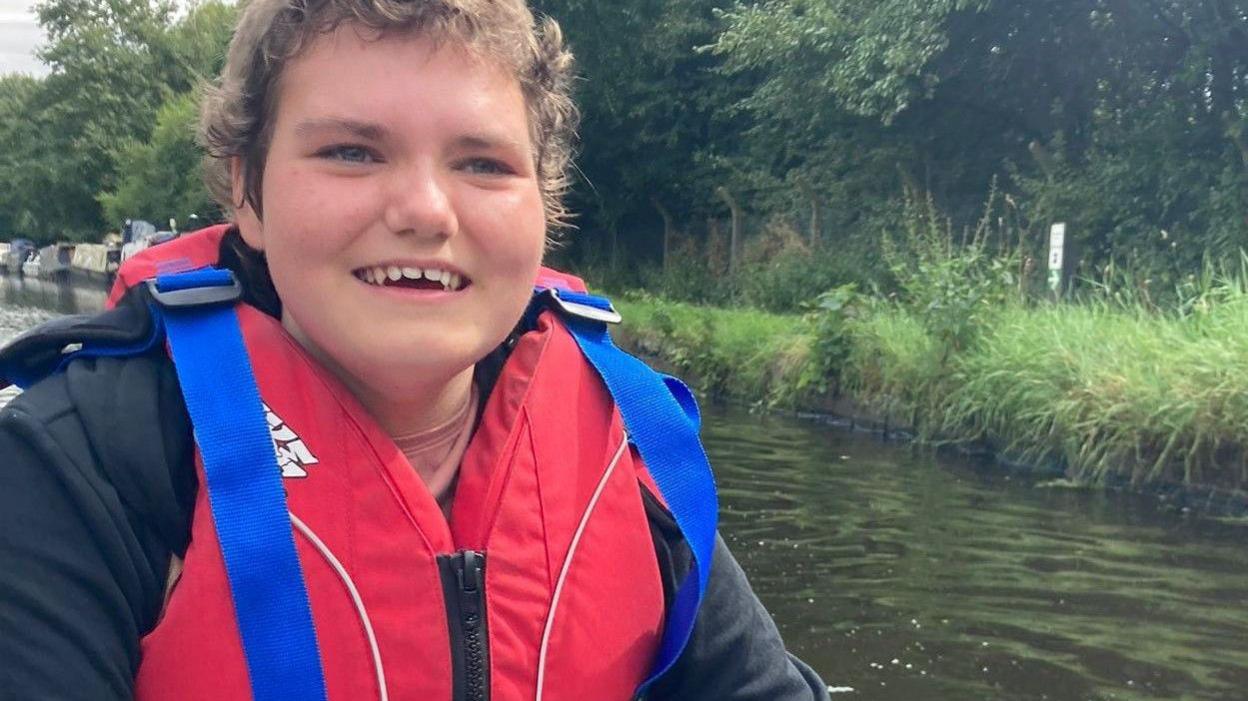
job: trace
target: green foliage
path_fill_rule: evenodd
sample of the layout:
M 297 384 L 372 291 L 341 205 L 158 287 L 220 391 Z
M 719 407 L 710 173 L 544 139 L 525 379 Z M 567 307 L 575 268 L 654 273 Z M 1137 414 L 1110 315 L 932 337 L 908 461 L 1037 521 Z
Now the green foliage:
M 683 0 L 676 2 L 649 0 L 620 0 L 612 3 L 593 0 L 539 0 L 534 8 L 558 19 L 575 52 L 581 77 L 576 96 L 583 115 L 579 172 L 582 178 L 572 195 L 572 203 L 581 216 L 581 231 L 572 243 L 584 257 L 592 259 L 613 248 L 622 232 L 633 230 L 638 221 L 656 221 L 655 201 L 683 220 L 707 211 L 715 196 L 704 184 L 713 178 L 708 155 L 724 149 L 732 150 L 743 126 L 727 108 L 744 93 L 742 84 L 722 81 L 710 69 L 716 60 L 695 50 L 713 40 L 717 25 L 711 12 L 730 0 Z M 633 261 L 639 242 L 629 241 L 625 254 Z
M 203 154 L 194 139 L 198 110 L 197 101 L 191 93 L 169 99 L 158 111 L 155 126 L 149 141 L 131 141 L 119 149 L 115 157 L 118 173 L 117 190 L 99 195 L 100 201 L 108 221 L 119 221 L 129 218 L 140 218 L 163 223 L 172 217 L 183 222 L 189 214 L 196 213 L 201 219 L 212 220 L 218 218 L 218 209 L 204 185 L 200 166 Z
M 1247 246 L 1248 178 L 1243 167 L 1242 155 L 1217 122 L 1202 128 L 1196 114 L 1167 105 L 1162 109 L 1099 126 L 1102 136 L 1078 164 L 1070 161 L 1060 143 L 1046 150 L 1047 173 L 1016 176 L 1024 208 L 1032 219 L 1043 221 L 1068 221 L 1072 242 L 1085 265 L 1084 275 L 1092 276 L 1089 267 L 1112 260 L 1167 287 L 1175 285 L 1184 276 L 1199 269 L 1204 257 L 1225 258 Z
M 127 167 L 135 165 L 134 144 L 146 144 L 156 124 L 158 112 L 166 100 L 187 93 L 219 69 L 237 8 L 215 0 L 192 6 L 182 19 L 175 19 L 172 3 L 149 0 L 46 0 L 35 7 L 48 41 L 39 53 L 52 72 L 40 81 L 5 79 L 0 84 L 0 110 L 11 110 L 14 118 L 0 121 L 0 178 L 7 190 L 0 198 L 0 222 L 8 222 L 15 232 L 41 240 L 95 240 L 118 221 L 108 221 L 101 207 L 102 193 L 120 191 L 118 158 L 125 158 Z M 159 208 L 173 210 L 184 205 L 171 201 Z M 191 194 L 182 191 L 178 196 L 186 200 Z
M 979 327 L 976 341 L 949 355 L 921 315 L 902 306 L 857 295 L 850 287 L 827 293 L 805 319 L 751 311 L 695 307 L 644 296 L 625 301 L 622 342 L 671 362 L 700 382 L 702 389 L 755 403 L 807 406 L 832 389 L 860 402 L 910 418 L 926 440 L 937 442 L 984 442 L 1015 459 L 1065 465 L 1072 475 L 1085 481 L 1180 482 L 1243 490 L 1248 483 L 1248 398 L 1242 387 L 1248 372 L 1248 278 L 1239 273 L 1194 277 L 1188 288 L 1190 304 L 1166 313 L 1105 298 L 1074 305 L 1004 305 L 994 310 L 992 323 Z M 840 381 L 821 385 L 813 377 Z
M 899 302 L 924 323 L 927 329 L 943 346 L 942 359 L 950 352 L 965 349 L 991 321 L 997 309 L 1010 300 L 1018 298 L 1018 256 L 1012 252 L 993 255 L 990 250 L 994 233 L 991 224 L 996 198 L 994 193 L 989 199 L 979 225 L 964 244 L 956 242 L 952 224 L 940 214 L 931 200 L 907 199 L 904 237 L 895 244 L 889 237 L 884 240 L 884 258 L 899 289 Z
M 95 195 L 110 183 L 113 173 L 111 154 L 117 145 L 129 139 L 146 138 L 154 115 L 163 98 L 167 68 L 158 46 L 165 27 L 171 20 L 172 5 L 138 0 L 49 0 L 35 7 L 48 40 L 40 55 L 53 71 L 42 83 L 35 117 L 47 125 L 31 148 L 44 166 L 31 191 L 24 194 L 34 203 L 28 208 L 39 213 L 42 231 L 36 233 L 76 239 L 98 238 L 105 225 Z
M 848 283 L 819 294 L 807 316 L 807 321 L 812 330 L 811 349 L 811 358 L 806 367 L 807 372 L 799 378 L 797 389 L 801 392 L 814 391 L 822 393 L 830 390 L 834 381 L 838 379 L 853 349 L 852 343 L 851 324 L 863 302 L 854 283 Z
M 731 72 L 761 71 L 769 77 L 749 100 L 750 105 L 775 113 L 825 105 L 827 96 L 852 113 L 891 121 L 912 103 L 927 97 L 941 78 L 931 70 L 934 59 L 948 48 L 950 39 L 945 24 L 950 13 L 987 8 L 987 0 L 880 0 L 871 4 L 848 0 L 770 0 L 761 3 L 739 4 L 720 14 L 726 25 L 712 49 L 725 57 L 724 69 Z
M 1248 347 L 1248 297 L 1231 291 L 1200 320 L 1169 317 L 1102 304 L 1005 312 L 974 351 L 959 360 L 943 410 L 944 427 L 961 435 L 987 437 L 1013 453 L 1032 459 L 1055 459 L 1069 465 L 1077 474 L 1094 480 L 1122 476 L 1137 482 L 1163 480 L 1242 487 L 1248 479 L 1246 458 L 1248 405 L 1241 390 L 1241 378 L 1248 376 L 1243 353 Z
M 741 264 L 734 275 L 722 277 L 724 284 L 730 286 L 734 298 L 747 305 L 778 313 L 793 313 L 806 308 L 809 303 L 825 291 L 851 283 L 867 284 L 860 268 L 854 269 L 855 258 L 827 247 L 812 248 L 796 231 L 782 222 L 772 222 L 762 235 L 750 242 L 743 255 Z
M 1048 223 L 1065 221 L 1082 278 L 1096 279 L 1109 263 L 1141 273 L 1156 288 L 1173 289 L 1207 257 L 1225 258 L 1248 246 L 1248 51 L 1248 0 L 1045 0 L 619 0 L 541 0 L 535 7 L 560 19 L 583 72 L 576 95 L 584 112 L 579 180 L 571 198 L 581 225 L 564 258 L 613 271 L 625 286 L 643 282 L 673 297 L 792 311 L 824 290 L 849 282 L 890 286 L 893 271 L 878 253 L 879 240 L 905 232 L 906 197 L 930 202 L 954 232 L 977 228 L 983 193 L 996 182 L 1013 203 L 1020 262 L 1041 258 Z M 0 80 L 0 183 L 0 224 L 40 238 L 95 237 L 109 224 L 99 203 L 123 191 L 119 158 L 138 159 L 129 144 L 150 144 L 160 107 L 218 71 L 237 8 L 216 0 L 195 4 L 179 17 L 168 0 L 43 0 L 37 8 L 49 40 L 42 54 L 52 72 L 45 80 Z M 742 263 L 731 279 L 711 255 L 713 220 L 722 226 L 728 213 L 721 186 L 746 220 L 744 249 L 771 234 L 759 222 L 819 223 L 804 252 L 785 248 Z M 642 272 L 663 258 L 665 233 L 694 241 L 698 260 L 665 261 L 663 273 Z M 956 264 L 929 273 L 953 279 Z M 960 344 L 957 328 L 940 332 Z
M 749 309 L 726 309 L 669 302 L 640 292 L 615 301 L 625 320 L 619 330 L 620 341 L 652 356 L 659 357 L 696 381 L 700 389 L 713 395 L 738 397 L 761 403 L 790 405 L 804 394 L 796 389 L 803 376 L 810 376 L 810 334 L 801 316 L 771 314 Z
M 38 210 L 33 207 L 35 201 L 26 195 L 32 191 L 39 176 L 35 161 L 31 156 L 31 145 L 37 141 L 40 125 L 28 119 L 40 86 L 37 80 L 21 75 L 0 76 L 0 181 L 4 182 L 4 187 L 0 187 L 0 237 L 36 232 L 39 225 Z
M 1244 134 L 1248 63 L 1248 4 L 1240 0 L 1162 1 L 1153 3 L 999 0 L 881 0 L 768 0 L 717 8 L 720 27 L 703 51 L 716 60 L 708 67 L 739 87 L 738 98 L 722 105 L 740 127 L 738 140 L 730 146 L 719 140 L 698 156 L 708 167 L 694 181 L 703 197 L 722 184 L 734 190 L 757 215 L 792 215 L 806 206 L 809 191 L 823 203 L 826 239 L 838 245 L 873 240 L 892 229 L 902 192 L 928 194 L 959 230 L 977 221 L 979 198 L 995 179 L 1014 199 L 1018 216 L 1035 223 L 1019 256 L 1042 254 L 1042 231 L 1052 221 L 1066 221 L 1084 276 L 1113 259 L 1170 287 L 1198 266 L 1205 253 L 1227 257 L 1248 243 L 1248 138 Z
M 240 9 L 239 5 L 218 0 L 200 0 L 191 4 L 189 11 L 181 20 L 171 25 L 166 32 L 162 46 L 180 71 L 176 80 L 170 80 L 170 89 L 179 93 L 198 88 L 203 82 L 215 80 L 224 64 L 225 55 Z
M 607 269 L 593 269 L 584 276 L 616 290 L 638 287 L 666 299 L 716 306 L 743 305 L 774 313 L 789 314 L 805 310 L 823 292 L 849 284 L 865 286 L 869 283 L 860 255 L 823 246 L 814 249 L 784 222 L 771 222 L 762 235 L 749 242 L 736 271 L 729 273 L 727 263 L 685 238 L 674 249 L 666 266 L 651 265 L 641 268 L 636 278 L 625 281 Z
M 667 266 L 648 266 L 640 271 L 640 287 L 666 299 L 702 304 L 723 305 L 731 302 L 733 291 L 732 286 L 724 275 L 716 273 L 704 260 L 691 256 L 675 256 Z
M 890 305 L 881 305 L 873 312 L 852 325 L 851 351 L 842 372 L 844 389 L 852 396 L 890 411 L 898 411 L 913 416 L 921 423 L 930 414 L 935 398 L 941 395 L 948 377 L 941 345 L 928 331 L 920 318 Z

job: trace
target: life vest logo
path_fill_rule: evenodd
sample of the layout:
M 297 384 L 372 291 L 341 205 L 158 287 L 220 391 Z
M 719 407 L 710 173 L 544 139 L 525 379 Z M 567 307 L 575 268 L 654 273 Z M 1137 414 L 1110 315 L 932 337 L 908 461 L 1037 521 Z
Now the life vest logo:
M 317 458 L 313 455 L 299 436 L 274 412 L 266 404 L 262 404 L 265 410 L 266 418 L 274 445 L 278 463 L 283 478 L 304 478 L 308 474 L 306 468 L 319 462 Z

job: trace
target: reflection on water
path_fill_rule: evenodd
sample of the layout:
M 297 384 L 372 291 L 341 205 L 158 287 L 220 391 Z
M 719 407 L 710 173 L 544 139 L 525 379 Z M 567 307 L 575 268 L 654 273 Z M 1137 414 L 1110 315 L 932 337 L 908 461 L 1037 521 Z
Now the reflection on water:
M 817 668 L 830 685 L 854 689 L 836 697 L 899 701 L 1173 699 L 1244 701 L 1248 690 L 1248 525 L 1187 518 L 1164 511 L 1145 497 L 1034 487 L 1027 478 L 948 464 L 908 448 L 806 422 L 754 416 L 737 410 L 711 409 L 706 418 L 706 443 L 720 482 L 725 535 L 778 622 L 789 646 Z
M 106 295 L 106 290 L 103 283 L 89 284 L 71 284 L 67 281 L 58 282 L 12 275 L 1 275 L 0 280 L 0 344 L 6 343 L 14 337 L 27 329 L 61 314 L 90 313 L 102 308 Z M 0 388 L 0 407 L 9 402 L 19 391 L 14 387 Z
M 95 312 L 102 308 L 106 295 L 105 283 L 85 284 L 75 284 L 11 275 L 0 276 L 0 316 L 0 343 L 30 327 L 57 315 Z
M 810 423 L 707 407 L 704 437 L 721 485 L 724 533 L 793 650 L 816 667 L 832 687 L 853 689 L 833 697 L 895 701 L 1089 701 L 1167 699 L 1190 701 L 1244 701 L 1248 692 L 1248 524 L 1186 518 L 1161 510 L 1154 500 L 1129 495 L 1037 488 L 1027 478 L 940 462 L 923 453 Z M 0 303 L 0 342 L 57 313 L 83 313 L 101 308 L 103 286 L 73 286 L 5 278 Z

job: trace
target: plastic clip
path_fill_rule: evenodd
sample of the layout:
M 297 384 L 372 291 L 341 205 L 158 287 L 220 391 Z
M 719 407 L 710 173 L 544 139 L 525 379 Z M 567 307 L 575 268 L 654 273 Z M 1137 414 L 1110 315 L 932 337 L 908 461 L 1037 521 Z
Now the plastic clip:
M 233 304 L 242 298 L 242 285 L 231 271 L 220 271 L 226 273 L 218 280 L 210 283 L 181 287 L 173 285 L 173 289 L 161 290 L 160 285 L 163 278 L 150 279 L 145 282 L 151 296 L 156 303 L 165 308 L 177 308 Z
M 569 292 L 564 292 L 562 296 L 557 288 L 546 288 L 543 293 L 553 305 L 565 313 L 573 316 L 616 325 L 622 321 L 622 317 L 610 302 L 606 298 Z M 598 306 L 593 303 L 600 303 L 605 306 Z

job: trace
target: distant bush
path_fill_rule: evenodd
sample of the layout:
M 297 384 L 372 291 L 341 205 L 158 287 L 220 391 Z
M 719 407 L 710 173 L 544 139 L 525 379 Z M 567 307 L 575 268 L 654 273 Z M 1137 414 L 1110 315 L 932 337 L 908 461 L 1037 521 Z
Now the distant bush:
M 941 356 L 966 348 L 983 329 L 997 308 L 1020 297 L 1020 260 L 1018 252 L 1007 247 L 1002 233 L 994 231 L 992 222 L 997 196 L 995 190 L 989 195 L 984 214 L 975 230 L 963 233 L 961 242 L 956 241 L 953 226 L 938 210 L 930 197 L 910 197 L 906 199 L 901 236 L 884 236 L 882 243 L 883 255 L 897 287 L 897 301 L 917 317 L 943 346 Z M 995 233 L 997 246 L 993 251 L 992 240 Z

